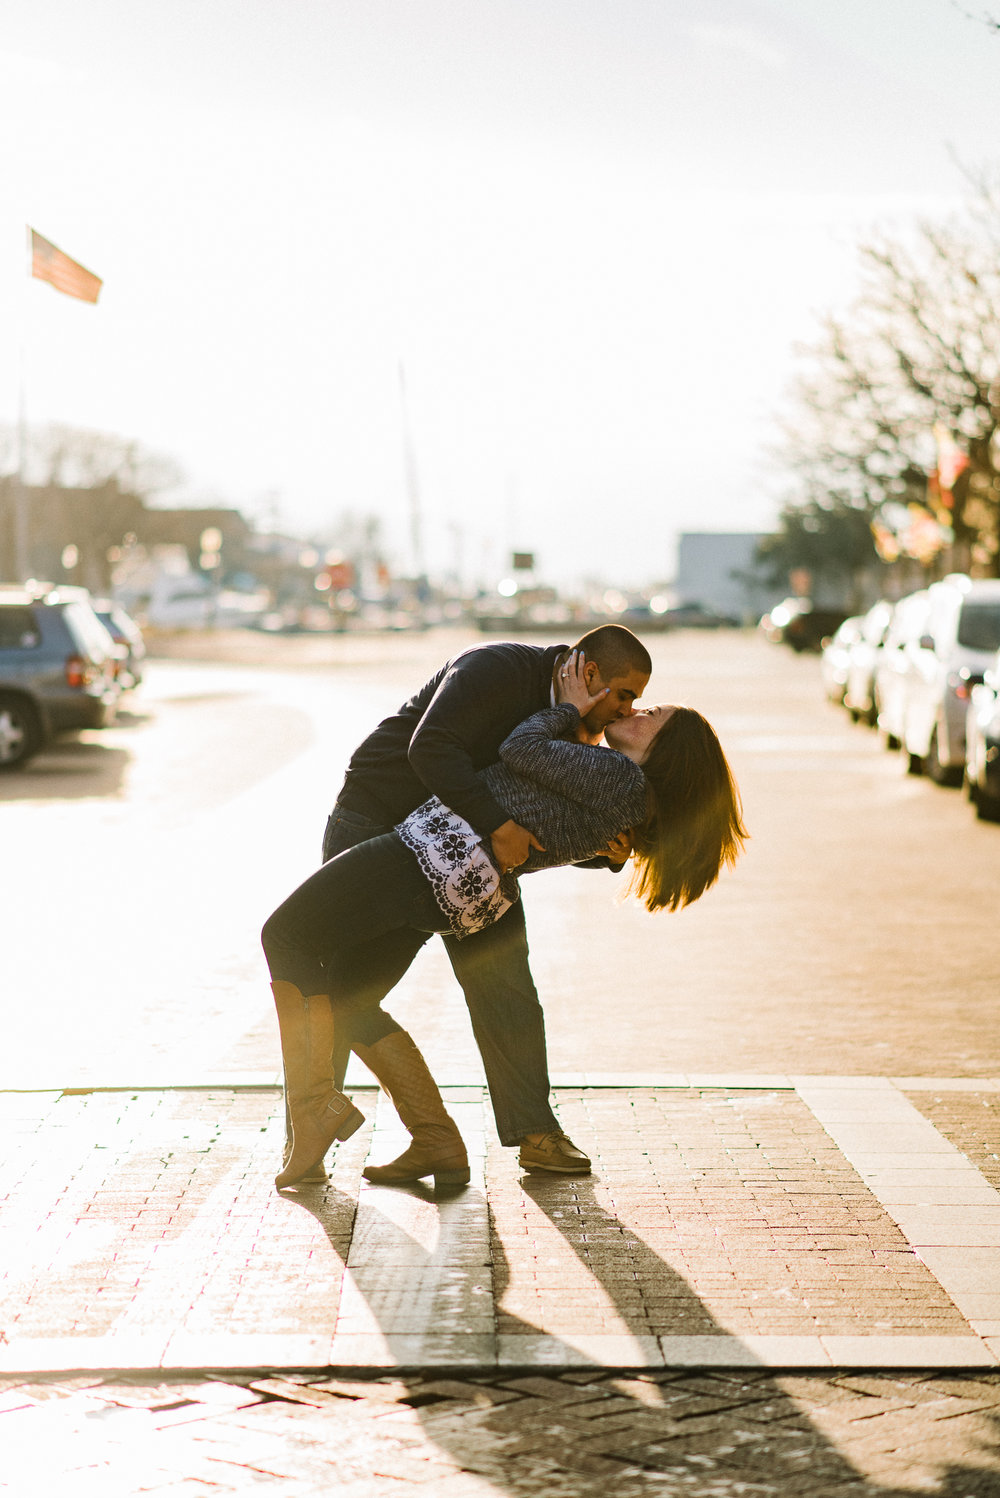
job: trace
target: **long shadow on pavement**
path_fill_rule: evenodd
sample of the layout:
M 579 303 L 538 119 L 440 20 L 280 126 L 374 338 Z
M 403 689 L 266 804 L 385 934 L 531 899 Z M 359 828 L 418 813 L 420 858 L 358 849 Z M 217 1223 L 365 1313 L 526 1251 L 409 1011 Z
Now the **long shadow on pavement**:
M 919 1407 L 933 1402 L 932 1375 L 882 1376 L 888 1400 L 880 1399 L 878 1375 L 819 1374 L 789 1377 L 762 1370 L 581 1369 L 579 1355 L 551 1321 L 543 1327 L 517 1314 L 525 1279 L 493 1233 L 493 1283 L 501 1330 L 510 1338 L 546 1337 L 544 1362 L 493 1370 L 433 1370 L 371 1373 L 371 1398 L 385 1412 L 385 1387 L 390 1384 L 394 1402 L 417 1410 L 424 1435 L 446 1458 L 446 1466 L 487 1479 L 497 1494 L 538 1494 L 604 1498 L 611 1484 L 616 1498 L 680 1494 L 711 1498 L 862 1493 L 877 1498 L 908 1498 L 927 1489 L 925 1478 L 903 1488 L 866 1475 L 847 1452 L 864 1417 L 914 1407 L 907 1440 L 914 1442 L 913 1467 L 932 1468 L 940 1498 L 986 1498 L 1000 1490 L 1000 1419 L 989 1414 L 990 1436 L 974 1466 L 955 1459 L 945 1431 L 940 1435 L 940 1465 L 933 1452 L 937 1415 L 921 1426 Z M 670 1301 L 670 1321 L 679 1334 L 717 1335 L 725 1333 L 684 1278 L 596 1200 L 593 1183 L 529 1177 L 521 1188 L 569 1244 L 590 1281 L 593 1294 L 635 1338 L 650 1336 L 649 1294 Z M 357 1407 L 365 1403 L 364 1381 L 346 1382 L 336 1377 L 311 1381 L 332 1386 Z M 885 1455 L 864 1462 L 894 1474 L 906 1469 L 906 1458 L 893 1457 L 893 1435 L 887 1431 Z M 829 1410 L 842 1438 L 838 1445 L 809 1415 L 803 1405 Z M 302 1195 L 301 1204 L 323 1225 L 330 1215 Z M 950 1396 L 962 1393 L 960 1376 L 944 1377 Z M 392 1441 L 392 1417 L 372 1422 Z M 406 1194 L 428 1205 L 432 1194 L 420 1187 Z M 386 1241 L 399 1234 L 399 1224 L 385 1219 Z M 851 1404 L 850 1424 L 837 1418 L 837 1407 Z M 555 1371 L 560 1361 L 578 1371 Z M 383 1329 L 391 1343 L 393 1325 Z
M 62 800 L 100 799 L 120 794 L 133 759 L 132 750 L 77 737 L 58 738 L 44 748 L 23 767 L 0 777 L 0 802 L 47 800 L 57 797 Z

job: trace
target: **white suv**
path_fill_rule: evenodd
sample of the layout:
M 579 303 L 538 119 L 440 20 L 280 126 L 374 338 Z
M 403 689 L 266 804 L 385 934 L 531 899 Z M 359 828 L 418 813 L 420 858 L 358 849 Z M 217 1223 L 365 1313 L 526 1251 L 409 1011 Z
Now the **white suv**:
M 875 667 L 873 694 L 877 724 L 885 739 L 886 746 L 891 749 L 899 749 L 904 735 L 907 684 L 913 669 L 913 657 L 918 648 L 918 643 L 925 630 L 929 604 L 927 592 L 921 591 L 902 597 L 896 604 Z
M 966 753 L 966 720 L 972 687 L 983 681 L 983 674 L 1000 650 L 1000 579 L 973 580 L 963 574 L 953 574 L 926 589 L 927 610 L 922 631 L 909 655 L 903 688 L 904 706 L 901 738 L 912 774 L 925 770 L 939 784 L 958 785 L 962 782 Z

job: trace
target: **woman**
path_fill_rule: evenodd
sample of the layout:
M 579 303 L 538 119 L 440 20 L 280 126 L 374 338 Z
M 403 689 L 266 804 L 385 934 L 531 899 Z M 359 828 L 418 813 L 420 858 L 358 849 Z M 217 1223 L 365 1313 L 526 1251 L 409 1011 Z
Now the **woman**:
M 520 895 L 515 871 L 495 868 L 488 839 L 433 797 L 387 834 L 358 845 L 323 865 L 266 921 L 262 935 L 278 1017 L 293 1138 L 291 1151 L 275 1183 L 283 1189 L 312 1172 L 334 1140 L 351 1137 L 364 1117 L 333 1085 L 330 1063 L 338 1012 L 377 1006 L 385 995 L 368 975 L 376 945 L 402 926 L 429 933 L 448 929 L 460 939 L 495 922 Z M 538 841 L 521 872 L 591 859 L 626 832 L 631 840 L 635 865 L 630 887 L 649 910 L 678 908 L 698 898 L 737 857 L 745 838 L 738 793 L 719 741 L 704 717 L 689 708 L 662 706 L 634 713 L 607 726 L 607 749 L 560 737 L 575 734 L 579 721 L 601 698 L 586 686 L 583 657 L 573 653 L 559 674 L 555 706 L 536 714 L 514 730 L 500 748 L 500 762 L 481 772 L 497 802 Z M 437 1182 L 469 1180 L 464 1145 L 437 1094 L 439 1147 L 414 1161 L 412 1175 L 393 1174 L 394 1181 L 433 1173 Z M 406 1124 L 406 1100 L 396 1089 L 392 1097 Z M 376 1181 L 390 1167 L 368 1167 L 365 1174 Z M 417 1051 L 425 1085 L 429 1074 Z

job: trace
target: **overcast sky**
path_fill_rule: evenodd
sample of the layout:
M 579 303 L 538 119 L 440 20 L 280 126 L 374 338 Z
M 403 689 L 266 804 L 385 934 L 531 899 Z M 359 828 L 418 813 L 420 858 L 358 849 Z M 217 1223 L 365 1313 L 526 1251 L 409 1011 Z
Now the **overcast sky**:
M 459 560 L 468 579 L 501 575 L 509 548 L 535 549 L 543 575 L 563 582 L 590 573 L 622 586 L 670 576 L 678 529 L 767 529 L 783 490 L 766 456 L 799 341 L 811 338 L 817 313 L 850 297 L 856 240 L 868 225 L 950 211 L 963 187 L 949 150 L 972 166 L 999 159 L 1000 37 L 945 0 L 90 0 L 5 0 L 0 47 L 0 421 L 16 418 L 22 328 L 28 416 L 121 433 L 177 459 L 188 481 L 174 501 L 227 503 L 305 535 L 327 531 L 343 511 L 378 514 L 395 563 L 412 566 L 398 370 L 404 366 L 429 569 L 439 573 Z M 98 307 L 76 303 L 23 274 L 26 221 L 106 281 Z

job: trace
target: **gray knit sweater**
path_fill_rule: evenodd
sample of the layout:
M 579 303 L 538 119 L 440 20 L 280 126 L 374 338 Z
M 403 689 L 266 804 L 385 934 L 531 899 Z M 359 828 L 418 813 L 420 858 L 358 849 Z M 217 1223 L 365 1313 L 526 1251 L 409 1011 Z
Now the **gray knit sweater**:
M 602 852 L 613 838 L 643 820 L 647 810 L 645 778 L 640 768 L 619 752 L 559 737 L 576 731 L 580 715 L 570 703 L 540 711 L 518 726 L 499 747 L 500 761 L 479 774 L 506 815 L 533 833 L 546 851 L 534 851 L 516 873 L 588 860 Z M 399 835 L 415 854 L 455 935 L 464 936 L 494 922 L 520 896 L 515 873 L 501 877 L 493 862 L 491 845 L 459 816 L 432 797 L 396 827 Z
M 646 781 L 641 769 L 624 755 L 604 747 L 586 745 L 560 737 L 577 729 L 580 720 L 576 707 L 566 704 L 538 712 L 517 727 L 499 747 L 500 762 L 481 772 L 493 795 L 510 817 L 533 833 L 546 849 L 544 854 L 534 851 L 520 872 L 587 860 L 600 853 L 615 836 L 642 821 L 646 815 Z

